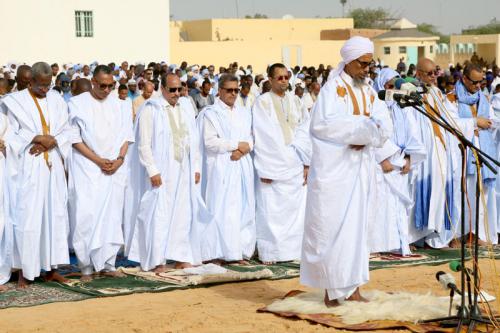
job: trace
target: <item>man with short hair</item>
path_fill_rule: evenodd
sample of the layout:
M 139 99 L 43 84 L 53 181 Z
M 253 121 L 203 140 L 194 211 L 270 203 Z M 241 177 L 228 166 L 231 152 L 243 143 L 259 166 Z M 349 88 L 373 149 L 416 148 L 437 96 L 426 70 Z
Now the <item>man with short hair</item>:
M 4 78 L 0 78 L 0 98 L 8 93 L 8 80 Z
M 71 93 L 72 96 L 77 96 L 85 92 L 89 92 L 92 88 L 92 86 L 91 81 L 85 78 L 81 78 L 74 81 L 74 85 L 72 90 Z
M 29 85 L 32 79 L 32 70 L 30 66 L 26 65 L 22 65 L 17 68 L 17 70 L 15 79 L 16 83 L 16 88 L 15 86 L 14 91 L 21 91 L 29 87 Z
M 199 141 L 195 123 L 195 112 L 187 99 L 180 97 L 182 87 L 179 78 L 174 74 L 168 74 L 162 78 L 161 87 L 162 97 L 148 100 L 137 116 L 136 137 L 137 143 L 132 152 L 131 159 L 131 177 L 133 194 L 127 202 L 127 206 L 132 206 L 131 219 L 124 224 L 127 242 L 125 250 L 130 260 L 139 262 L 144 271 L 166 272 L 166 261 L 171 260 L 176 262 L 175 269 L 190 267 L 194 261 L 191 240 L 191 228 L 195 217 L 195 186 L 200 179 Z
M 367 227 L 373 221 L 377 207 L 376 178 L 376 165 L 375 148 L 382 147 L 392 133 L 392 126 L 386 105 L 378 99 L 376 94 L 368 83 L 369 66 L 373 59 L 374 45 L 368 38 L 356 36 L 346 41 L 340 51 L 342 60 L 323 87 L 313 109 L 310 130 L 313 148 L 310 177 L 308 184 L 308 193 L 300 275 L 300 283 L 312 287 L 326 289 L 324 301 L 327 307 L 340 305 L 339 301 L 366 301 L 359 292 L 359 287 L 369 281 L 369 256 Z
M 55 270 L 59 265 L 69 264 L 68 241 L 68 223 L 66 178 L 63 161 L 71 151 L 71 130 L 68 124 L 67 105 L 58 94 L 50 91 L 52 72 L 50 66 L 42 61 L 29 68 L 30 81 L 29 87 L 4 97 L 0 106 L 9 119 L 10 134 L 5 140 L 9 145 L 9 151 L 12 155 L 7 160 L 7 171 L 9 175 L 9 197 L 12 215 L 14 245 L 12 268 L 20 269 L 18 285 L 22 288 L 39 276 L 42 270 L 46 271 L 45 280 L 65 281 Z
M 137 114 L 137 113 L 140 108 L 146 101 L 150 99 L 154 92 L 154 88 L 155 88 L 153 83 L 149 81 L 146 81 L 144 85 L 142 95 L 133 100 L 132 104 L 133 116 L 134 121 Z
M 255 101 L 255 98 L 251 93 L 250 85 L 246 82 L 243 82 L 241 85 L 240 91 L 236 100 L 236 104 L 239 106 L 251 109 Z
M 205 107 L 199 115 L 197 120 L 201 138 L 203 161 L 202 195 L 205 200 L 210 215 L 210 221 L 199 221 L 192 245 L 196 247 L 195 253 L 200 255 L 199 261 L 221 260 L 227 262 L 236 261 L 243 264 L 254 254 L 256 232 L 255 223 L 254 170 L 250 153 L 253 146 L 252 127 L 252 116 L 249 108 L 239 106 L 236 102 L 239 90 L 237 77 L 231 74 L 226 74 L 220 78 L 218 96 L 213 105 Z M 249 92 L 249 86 L 245 83 L 246 88 Z
M 253 131 L 255 140 L 254 151 L 254 163 L 258 178 L 256 189 L 256 210 L 257 246 L 260 260 L 267 264 L 300 259 L 304 222 L 307 178 L 311 153 L 311 144 L 308 130 L 309 126 L 309 115 L 296 95 L 287 91 L 289 78 L 287 69 L 283 64 L 277 63 L 269 67 L 268 75 L 271 86 L 271 91 L 263 94 L 258 97 L 252 109 L 253 121 Z
M 206 80 L 202 83 L 201 87 L 201 91 L 197 94 L 192 95 L 192 97 L 196 105 L 197 109 L 197 114 L 206 106 L 214 104 L 214 97 L 210 92 L 211 88 L 211 84 L 210 81 Z
M 128 175 L 125 159 L 129 143 L 134 141 L 132 129 L 132 116 L 115 95 L 110 95 L 114 82 L 112 73 L 108 66 L 100 65 L 95 69 L 92 81 L 93 89 L 71 99 L 69 103 L 70 123 L 76 133 L 73 142 L 73 154 L 69 164 L 69 205 L 73 247 L 82 273 L 82 281 L 91 281 L 93 270 L 109 276 L 122 276 L 123 274 L 116 272 L 115 265 L 116 255 L 123 244 L 122 221 L 124 206 L 125 186 Z
M 321 87 L 319 83 L 317 82 L 311 82 L 309 86 L 309 91 L 305 93 L 302 99 L 305 106 L 308 110 L 310 112 L 319 94 Z
M 484 74 L 482 69 L 479 65 L 473 64 L 469 64 L 464 69 L 462 79 L 456 83 L 455 87 L 456 105 L 458 109 L 458 115 L 462 121 L 468 121 L 470 126 L 474 126 L 474 132 L 470 133 L 468 139 L 484 152 L 490 156 L 498 156 L 498 152 L 497 148 L 498 144 L 494 136 L 494 132 L 489 130 L 492 124 L 493 119 L 497 120 L 494 110 L 487 97 L 481 90 L 481 82 Z M 481 169 L 481 190 L 484 195 L 484 201 L 480 199 L 479 216 L 479 235 L 475 235 L 480 239 L 481 246 L 488 243 L 497 244 L 500 227 L 497 223 L 497 217 L 496 192 L 495 188 L 498 181 L 498 176 L 489 169 L 483 165 Z M 474 221 L 476 214 L 475 196 L 476 190 L 476 161 L 471 151 L 468 149 L 467 166 L 467 192 L 468 200 L 472 204 L 465 207 L 465 217 L 466 221 Z M 470 232 L 475 233 L 475 227 L 471 228 L 468 222 L 465 228 L 465 238 Z

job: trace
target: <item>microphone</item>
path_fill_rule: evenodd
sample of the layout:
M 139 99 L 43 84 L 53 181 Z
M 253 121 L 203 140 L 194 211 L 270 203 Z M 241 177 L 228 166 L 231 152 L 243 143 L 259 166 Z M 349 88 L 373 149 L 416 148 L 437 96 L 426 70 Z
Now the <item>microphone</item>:
M 456 285 L 455 278 L 451 275 L 442 271 L 438 271 L 436 274 L 436 278 L 443 288 L 446 290 L 450 289 L 459 294 L 461 294 L 461 292 Z
M 420 96 L 416 93 L 411 93 L 406 91 L 400 90 L 388 89 L 390 90 L 382 90 L 378 92 L 378 96 L 380 100 L 387 101 L 396 101 L 399 105 L 404 107 L 417 104 L 418 105 L 422 104 Z
M 470 273 L 470 269 L 466 267 L 463 267 L 459 261 L 455 260 L 449 263 L 449 267 L 451 271 L 458 272 L 462 271 L 463 269 L 466 273 Z
M 417 94 L 423 94 L 428 92 L 428 89 L 426 85 L 419 81 L 415 80 L 408 82 L 403 79 L 400 78 L 395 81 L 395 89 L 400 90 L 406 91 L 413 92 Z

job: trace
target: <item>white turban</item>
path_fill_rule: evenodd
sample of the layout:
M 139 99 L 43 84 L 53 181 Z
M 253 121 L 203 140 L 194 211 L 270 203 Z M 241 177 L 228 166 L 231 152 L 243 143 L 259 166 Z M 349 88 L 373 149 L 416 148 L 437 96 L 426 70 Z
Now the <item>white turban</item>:
M 340 51 L 341 56 L 342 60 L 335 69 L 330 72 L 329 79 L 337 76 L 341 74 L 344 69 L 345 65 L 366 54 L 374 54 L 374 46 L 373 42 L 369 39 L 364 37 L 358 36 L 354 36 L 345 42 Z

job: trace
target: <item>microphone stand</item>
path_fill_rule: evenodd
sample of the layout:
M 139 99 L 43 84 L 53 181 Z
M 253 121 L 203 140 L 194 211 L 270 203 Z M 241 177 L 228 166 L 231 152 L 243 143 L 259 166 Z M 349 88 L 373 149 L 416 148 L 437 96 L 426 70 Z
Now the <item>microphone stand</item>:
M 469 306 L 467 310 L 465 292 L 465 283 L 466 279 L 465 264 L 466 239 L 465 235 L 465 202 L 466 170 L 466 153 L 468 148 L 476 153 L 480 168 L 483 165 L 497 175 L 497 170 L 489 163 L 491 162 L 500 167 L 500 162 L 482 151 L 463 135 L 461 131 L 450 125 L 447 120 L 428 103 L 424 100 L 419 98 L 404 102 L 397 101 L 401 107 L 412 107 L 431 121 L 450 133 L 458 139 L 462 165 L 461 180 L 461 257 L 460 261 L 463 268 L 461 271 L 461 302 L 456 315 L 442 318 L 438 318 L 422 321 L 423 323 L 438 322 L 443 326 L 450 327 L 456 327 L 456 333 L 461 332 L 463 326 L 468 325 L 468 332 L 472 332 L 477 323 L 482 323 L 488 325 L 493 325 L 493 321 L 488 317 L 482 315 L 478 305 L 479 282 L 478 265 L 479 253 L 478 255 L 479 216 L 479 203 L 480 193 L 479 193 L 481 178 L 476 170 L 476 199 L 475 230 L 476 236 L 474 246 L 474 256 L 473 269 L 472 273 L 474 278 L 474 297 L 472 302 L 470 292 L 470 276 L 468 276 Z M 423 103 L 434 111 L 434 115 L 429 114 L 422 107 Z

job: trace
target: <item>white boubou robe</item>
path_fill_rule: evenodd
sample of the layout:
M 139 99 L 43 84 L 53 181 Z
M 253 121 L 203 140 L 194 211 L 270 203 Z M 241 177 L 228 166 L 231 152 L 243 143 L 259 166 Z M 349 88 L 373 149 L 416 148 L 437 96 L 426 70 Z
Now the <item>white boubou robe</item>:
M 445 248 L 453 238 L 460 237 L 460 193 L 461 157 L 457 139 L 447 131 L 435 125 L 425 116 L 413 108 L 409 108 L 408 116 L 413 118 L 413 122 L 417 125 L 416 137 L 424 144 L 427 154 L 423 162 L 413 170 L 410 177 L 412 181 L 411 187 L 414 198 L 414 205 L 409 228 L 409 242 L 412 243 L 424 238 L 426 243 L 433 248 Z M 441 92 L 434 85 L 425 96 L 425 100 L 435 109 L 453 126 L 459 129 L 465 134 L 474 132 L 472 122 L 461 120 L 458 116 L 457 110 Z
M 13 93 L 2 99 L 2 108 L 9 121 L 9 133 L 4 139 L 8 144 L 6 164 L 6 171 L 8 179 L 9 207 L 13 231 L 14 248 L 12 255 L 12 269 L 22 269 L 24 278 L 31 280 L 40 275 L 41 270 L 49 271 L 59 265 L 69 264 L 68 239 L 69 228 L 67 206 L 67 184 L 63 161 L 71 150 L 71 130 L 68 124 L 67 105 L 57 92 L 49 92 L 45 98 L 37 99 L 51 135 L 57 140 L 57 147 L 49 151 L 46 161 L 44 153 L 37 156 L 29 154 L 34 136 L 43 134 L 41 116 L 28 89 L 19 92 Z
M 257 99 L 252 109 L 254 142 L 254 163 L 256 171 L 256 211 L 257 245 L 260 261 L 280 261 L 299 260 L 301 251 L 304 223 L 305 206 L 307 187 L 303 185 L 304 181 L 303 176 L 304 166 L 309 166 L 311 155 L 311 142 L 309 134 L 309 114 L 297 96 L 287 92 L 283 98 L 270 92 L 260 95 Z M 260 178 L 271 179 L 272 183 L 263 183 Z
M 8 176 L 6 168 L 6 156 L 9 149 L 8 144 L 5 139 L 8 135 L 8 121 L 7 117 L 4 113 L 0 112 L 0 139 L 3 140 L 6 147 L 6 155 L 0 152 L 0 234 L 0 286 L 8 282 L 11 276 L 13 252 L 14 247 L 13 240 L 13 228 L 9 210 L 9 184 L 7 176 Z M 2 102 L 0 99 L 0 105 Z
M 91 274 L 93 268 L 97 272 L 105 270 L 110 271 L 114 270 L 116 255 L 123 244 L 122 221 L 124 206 L 125 187 L 128 175 L 127 159 L 113 175 L 105 175 L 98 166 L 75 149 L 73 149 L 69 167 L 69 205 L 72 230 L 72 244 L 83 274 Z M 111 95 L 101 101 L 94 98 L 90 93 L 86 92 L 71 99 L 69 103 L 70 123 L 74 132 L 73 143 L 83 142 L 99 157 L 111 160 L 115 160 L 120 154 L 120 150 L 124 143 L 134 141 L 132 127 L 132 114 L 118 98 Z
M 134 196 L 140 198 L 134 223 L 129 227 L 133 232 L 130 240 L 129 259 L 140 263 L 143 270 L 148 271 L 171 260 L 182 262 L 194 263 L 191 239 L 191 227 L 196 215 L 196 196 L 195 173 L 200 171 L 199 142 L 195 121 L 195 111 L 187 98 L 180 98 L 178 103 L 174 108 L 162 96 L 146 102 L 139 112 L 135 129 L 137 142 L 131 153 L 131 166 L 133 181 Z M 152 187 L 150 178 L 158 173 L 161 177 L 162 185 L 156 188 Z
M 375 155 L 377 163 L 377 197 L 384 199 L 379 201 L 376 218 L 369 226 L 369 240 L 371 253 L 398 251 L 401 255 L 410 255 L 410 251 L 408 238 L 410 213 L 413 205 L 413 199 L 410 193 L 410 183 L 408 174 L 401 174 L 402 169 L 406 164 L 405 156 L 409 156 L 411 170 L 425 159 L 426 151 L 422 143 L 417 139 L 415 125 L 407 114 L 410 110 L 400 108 L 396 102 L 386 102 L 391 116 L 394 130 L 390 140 L 387 140 L 383 147 L 375 149 Z M 388 158 L 394 168 L 392 172 L 384 173 L 379 163 Z
M 201 139 L 202 163 L 202 195 L 212 218 L 211 222 L 201 221 L 197 230 L 197 240 L 194 244 L 201 247 L 197 252 L 201 254 L 201 261 L 216 259 L 231 261 L 241 260 L 252 256 L 255 250 L 256 235 L 255 218 L 254 173 L 253 163 L 251 155 L 247 154 L 237 161 L 230 160 L 232 151 L 237 150 L 239 142 L 247 142 L 253 149 L 252 122 L 251 109 L 235 105 L 231 108 L 217 98 L 214 105 L 208 106 L 199 114 L 197 121 Z
M 311 131 L 313 151 L 309 175 L 305 225 L 300 276 L 300 282 L 305 285 L 327 290 L 329 299 L 340 299 L 348 297 L 361 285 L 365 284 L 369 279 L 369 266 L 368 225 L 374 221 L 378 207 L 377 202 L 375 148 L 381 147 L 392 134 L 392 123 L 385 103 L 378 99 L 374 90 L 365 83 L 362 88 L 357 87 L 350 76 L 343 72 L 339 76 L 333 77 L 324 85 L 312 110 L 310 131 Z M 361 114 L 355 116 L 353 99 L 347 89 L 347 84 L 351 87 Z M 355 150 L 349 145 L 364 145 L 363 150 Z M 362 105 L 366 105 L 366 113 Z
M 250 93 L 249 93 L 247 97 L 245 98 L 242 97 L 240 93 L 235 101 L 235 105 L 240 106 L 238 107 L 248 108 L 250 111 L 254 104 L 256 99 L 254 94 Z

